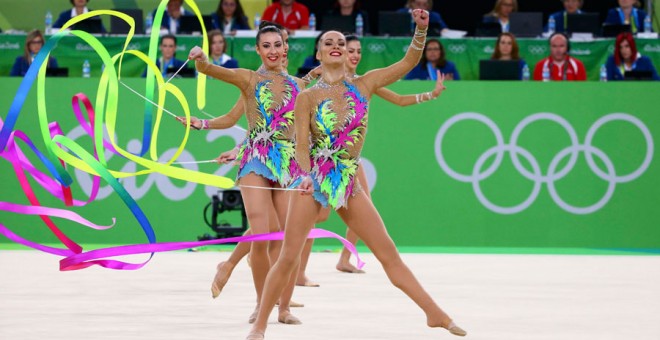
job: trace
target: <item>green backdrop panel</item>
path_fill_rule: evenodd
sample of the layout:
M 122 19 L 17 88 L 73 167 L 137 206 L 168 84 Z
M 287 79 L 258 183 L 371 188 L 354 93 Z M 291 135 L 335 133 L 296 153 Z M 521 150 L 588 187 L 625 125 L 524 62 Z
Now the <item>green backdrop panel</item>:
M 660 85 L 653 83 L 548 83 L 470 82 L 448 82 L 448 89 L 438 100 L 404 108 L 396 107 L 378 98 L 371 100 L 369 131 L 363 154 L 364 163 L 373 185 L 372 196 L 392 236 L 400 246 L 506 247 L 567 247 L 660 249 L 660 170 L 657 165 L 654 143 L 660 133 L 659 96 L 642 96 L 660 90 Z M 211 231 L 202 221 L 202 210 L 216 189 L 152 174 L 122 180 L 147 215 L 156 230 L 159 241 L 188 241 Z M 117 226 L 107 231 L 91 231 L 79 226 L 61 222 L 62 227 L 77 241 L 87 243 L 136 243 L 145 241 L 134 218 L 104 183 L 99 199 L 88 206 L 73 209 L 97 223 L 109 223 L 111 217 L 117 217 Z M 47 102 L 50 121 L 59 121 L 68 135 L 89 148 L 88 138 L 82 137 L 70 109 L 70 98 L 75 93 L 96 88 L 96 79 L 54 79 L 47 82 Z M 143 104 L 139 97 L 121 87 L 117 138 L 122 147 L 135 151 L 140 147 Z M 234 146 L 244 133 L 239 130 L 193 132 L 182 160 L 207 160 Z M 40 242 L 55 242 L 37 217 L 22 216 L 1 212 L 0 221 L 21 235 Z M 207 112 L 218 115 L 229 109 L 238 96 L 237 89 L 216 81 L 209 81 Z M 0 201 L 27 203 L 8 162 L 0 163 Z M 165 158 L 178 144 L 183 132 L 180 124 L 166 115 L 161 125 L 158 154 Z M 17 125 L 38 141 L 35 94 L 31 93 Z M 17 79 L 1 78 L 0 112 L 5 116 L 19 83 Z M 390 88 L 401 93 L 415 93 L 431 90 L 433 83 L 414 81 L 394 83 Z M 74 186 L 75 196 L 82 200 L 89 186 L 89 176 L 70 169 L 78 184 Z M 202 163 L 198 168 L 205 172 L 235 176 L 235 168 Z M 108 163 L 113 170 L 135 171 L 135 164 L 114 156 Z M 187 79 L 175 79 L 189 99 L 194 104 L 195 82 Z M 320 226 L 343 234 L 346 228 L 333 213 L 329 220 Z M 44 206 L 63 207 L 62 203 L 46 196 L 43 190 L 37 190 Z M 143 79 L 131 79 L 128 84 L 139 91 L 144 87 Z M 165 105 L 177 114 L 182 111 L 171 99 Z M 235 225 L 238 218 L 229 213 L 220 217 Z M 322 239 L 318 244 L 337 244 Z

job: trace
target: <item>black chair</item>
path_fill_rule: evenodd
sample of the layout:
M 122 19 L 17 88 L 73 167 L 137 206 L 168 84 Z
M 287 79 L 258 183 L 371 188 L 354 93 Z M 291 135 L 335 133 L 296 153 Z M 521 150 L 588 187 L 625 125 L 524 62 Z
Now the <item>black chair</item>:
M 186 34 L 201 33 L 202 31 L 201 26 L 199 20 L 196 16 L 190 15 L 181 16 L 179 20 L 178 34 Z M 205 28 L 207 32 L 213 28 L 212 19 L 210 15 L 203 15 L 202 19 Z
M 410 13 L 404 12 L 392 12 L 384 11 L 379 13 L 379 35 L 386 36 L 412 36 L 412 28 L 411 17 Z
M 143 13 L 142 9 L 113 9 L 116 11 L 123 13 L 132 17 L 135 21 L 135 34 L 144 34 L 144 26 Z M 127 22 L 120 18 L 113 15 L 110 19 L 110 34 L 120 34 L 124 35 L 128 33 L 130 28 Z
M 631 25 L 627 24 L 603 24 L 602 29 L 602 37 L 608 38 L 612 38 L 616 37 L 621 33 L 628 32 L 632 32 Z
M 69 69 L 67 68 L 62 68 L 60 67 L 56 68 L 52 68 L 50 67 L 46 69 L 46 76 L 51 77 L 68 77 Z
M 495 60 L 489 59 L 487 60 L 480 60 L 479 77 L 480 80 L 521 80 L 519 61 L 515 60 Z
M 482 22 L 478 24 L 478 25 L 475 31 L 475 36 L 480 37 L 495 37 L 499 36 L 502 32 L 502 28 L 500 24 L 496 22 Z

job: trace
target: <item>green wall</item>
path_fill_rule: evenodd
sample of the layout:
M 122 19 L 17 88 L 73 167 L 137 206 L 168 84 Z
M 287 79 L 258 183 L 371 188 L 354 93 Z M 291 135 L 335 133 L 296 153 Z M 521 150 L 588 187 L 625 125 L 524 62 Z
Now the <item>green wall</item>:
M 634 172 L 645 162 L 648 148 L 644 135 L 635 125 L 625 121 L 612 121 L 595 130 L 590 148 L 583 147 L 587 133 L 599 119 L 613 113 L 624 113 L 647 128 L 654 143 L 660 134 L 660 97 L 649 94 L 659 93 L 660 85 L 653 83 L 568 83 L 448 82 L 446 91 L 439 100 L 400 109 L 375 97 L 371 102 L 369 130 L 363 156 L 375 169 L 374 200 L 392 236 L 400 246 L 547 247 L 567 247 L 660 249 L 660 169 L 657 165 L 655 147 L 650 153 L 650 161 L 632 178 L 621 177 Z M 170 179 L 157 175 L 123 179 L 154 226 L 159 241 L 189 241 L 211 230 L 201 221 L 202 211 L 214 189 Z M 64 230 L 81 243 L 137 243 L 146 241 L 137 223 L 117 196 L 102 189 L 104 197 L 85 207 L 73 209 L 94 222 L 104 224 L 117 217 L 117 225 L 109 231 L 92 231 L 63 221 Z M 98 80 L 69 78 L 47 80 L 47 103 L 50 121 L 59 121 L 68 134 L 76 127 L 71 114 L 70 97 L 77 92 L 95 90 Z M 122 147 L 135 150 L 141 137 L 143 102 L 125 88 L 121 88 L 117 138 Z M 194 132 L 186 148 L 189 158 L 208 160 L 231 147 L 242 135 L 241 131 L 225 132 Z M 491 173 L 483 174 L 494 164 L 494 157 L 481 159 L 483 166 L 475 171 L 484 177 L 474 184 L 456 179 L 439 164 L 438 150 L 441 142 L 442 157 L 452 170 L 469 177 L 483 154 L 497 144 L 495 135 L 484 123 L 469 119 L 459 120 L 467 114 L 492 122 L 502 134 L 502 161 Z M 588 150 L 595 155 L 595 165 L 590 167 L 583 152 L 577 152 L 575 165 L 566 169 L 570 157 L 556 158 L 572 142 L 566 129 L 557 123 L 545 120 L 534 121 L 520 131 L 517 143 L 511 144 L 511 137 L 517 125 L 536 113 L 552 113 L 574 129 L 577 140 L 576 150 Z M 0 222 L 24 237 L 41 242 L 55 242 L 38 218 L 0 212 Z M 218 116 L 230 108 L 239 94 L 233 87 L 216 81 L 209 81 L 207 112 Z M 26 203 L 9 163 L 0 160 L 0 201 Z M 177 146 L 182 136 L 182 126 L 166 115 L 161 125 L 159 155 Z M 16 126 L 38 141 L 35 94 L 33 89 Z M 0 110 L 4 120 L 20 79 L 0 78 Z M 535 184 L 531 177 L 537 178 L 538 192 L 524 209 L 504 214 L 486 206 L 475 192 L 475 187 L 493 204 L 504 207 L 520 206 L 533 192 Z M 416 93 L 430 90 L 433 84 L 425 82 L 398 82 L 390 87 L 402 93 Z M 194 107 L 195 82 L 187 79 L 174 79 L 174 84 L 180 87 Z M 611 194 L 598 209 L 586 214 L 567 211 L 563 206 L 588 207 L 607 197 L 608 187 Z M 130 171 L 136 167 L 124 159 L 113 157 L 108 162 L 112 169 Z M 334 213 L 321 227 L 343 233 L 345 228 Z M 200 164 L 200 171 L 222 174 L 227 170 L 212 164 Z M 138 91 L 144 88 L 143 79 L 126 79 L 127 83 Z M 45 206 L 64 207 L 38 190 Z M 182 112 L 178 104 L 168 98 L 165 106 L 176 113 Z M 516 167 L 507 148 L 520 154 L 521 166 Z M 73 191 L 78 199 L 86 197 L 76 183 Z M 556 163 L 555 177 L 547 175 L 555 157 Z M 88 138 L 79 137 L 77 141 L 89 149 Z M 549 189 L 551 185 L 559 195 L 554 200 Z M 443 126 L 448 127 L 440 140 L 439 132 Z M 536 163 L 538 167 L 536 176 L 531 174 Z M 319 244 L 337 244 L 323 239 Z M 230 169 L 228 176 L 233 177 L 236 169 Z

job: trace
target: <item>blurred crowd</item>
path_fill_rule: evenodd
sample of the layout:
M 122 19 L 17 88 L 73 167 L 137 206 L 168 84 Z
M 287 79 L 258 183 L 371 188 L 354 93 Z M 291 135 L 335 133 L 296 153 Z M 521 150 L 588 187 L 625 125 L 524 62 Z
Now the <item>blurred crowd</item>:
M 373 27 L 367 12 L 362 10 L 360 0 L 336 0 L 332 9 L 326 13 L 311 13 L 305 5 L 295 0 L 280 0 L 266 7 L 250 22 L 239 0 L 220 0 L 215 11 L 204 16 L 204 24 L 208 30 L 209 56 L 213 63 L 230 68 L 240 67 L 240 61 L 227 54 L 227 43 L 225 37 L 236 35 L 241 32 L 249 34 L 262 20 L 276 23 L 284 27 L 295 37 L 297 32 L 306 32 L 318 35 L 318 31 L 334 29 L 360 36 L 369 35 Z M 580 81 L 588 78 L 582 61 L 570 54 L 571 19 L 587 14 L 582 11 L 584 0 L 560 0 L 564 10 L 549 14 L 547 22 L 542 24 L 544 37 L 548 39 L 549 55 L 531 68 L 520 56 L 516 33 L 511 24 L 511 19 L 518 10 L 518 0 L 494 0 L 492 11 L 485 14 L 477 31 L 484 35 L 497 37 L 491 60 L 515 65 L 516 72 L 515 79 L 547 81 Z M 609 10 L 607 17 L 600 25 L 615 37 L 613 52 L 601 69 L 600 80 L 622 80 L 631 77 L 644 80 L 660 80 L 651 59 L 639 53 L 634 36 L 639 33 L 652 33 L 651 16 L 642 9 L 638 0 L 618 0 L 618 6 Z M 178 35 L 191 33 L 191 23 L 201 25 L 192 11 L 186 8 L 182 0 L 169 0 L 159 27 L 152 27 L 153 20 L 156 16 L 156 9 L 147 13 L 143 28 L 146 34 L 155 28 L 160 30 L 159 57 L 156 64 L 165 76 L 182 67 L 185 63 L 175 56 Z M 422 59 L 417 67 L 408 74 L 405 79 L 435 80 L 438 69 L 449 80 L 460 80 L 461 76 L 454 63 L 447 59 L 441 40 L 431 37 L 426 42 Z M 401 8 L 397 12 L 399 20 L 410 22 L 410 10 L 423 9 L 430 12 L 430 35 L 445 36 L 452 32 L 439 13 L 433 10 L 433 0 L 402 0 Z M 40 30 L 33 30 L 27 34 L 23 54 L 17 57 L 11 71 L 10 76 L 23 76 L 45 42 L 44 36 Z M 50 28 L 47 17 L 47 30 L 57 30 L 73 17 L 89 12 L 88 0 L 70 0 L 72 8 L 61 12 Z M 103 34 L 109 32 L 99 20 L 87 19 L 75 28 Z M 312 54 L 300 67 L 301 73 L 315 67 L 318 63 Z M 51 56 L 47 62 L 49 68 L 58 68 L 57 60 Z

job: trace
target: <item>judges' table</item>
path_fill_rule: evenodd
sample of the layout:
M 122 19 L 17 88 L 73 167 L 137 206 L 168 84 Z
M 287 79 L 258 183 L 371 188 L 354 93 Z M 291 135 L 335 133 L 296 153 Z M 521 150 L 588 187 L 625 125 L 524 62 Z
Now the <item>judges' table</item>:
M 489 38 L 466 38 L 464 39 L 442 39 L 448 59 L 455 63 L 463 79 L 468 80 L 478 79 L 480 59 L 489 59 L 494 49 L 495 39 Z M 363 58 L 358 72 L 363 73 L 371 69 L 387 66 L 399 60 L 404 54 L 410 42 L 410 37 L 364 37 L 362 41 Z M 101 73 L 101 63 L 93 49 L 77 37 L 67 37 L 62 39 L 52 54 L 61 66 L 69 68 L 69 76 L 74 77 L 80 76 L 84 60 L 88 59 L 92 67 L 92 77 Z M 588 42 L 572 42 L 571 54 L 584 62 L 590 80 L 597 80 L 600 67 L 614 48 L 612 39 L 600 39 Z M 261 62 L 255 52 L 255 38 L 228 38 L 228 46 L 227 53 L 237 59 L 241 67 L 256 69 Z M 0 76 L 7 76 L 16 57 L 23 53 L 25 35 L 0 35 Z M 290 38 L 289 71 L 294 74 L 306 57 L 313 55 L 314 49 L 314 38 L 299 38 Z M 532 72 L 536 62 L 549 54 L 548 42 L 544 39 L 519 39 L 521 57 L 527 61 Z M 660 39 L 637 39 L 639 52 L 651 58 L 656 66 L 660 67 Z M 139 77 L 144 70 L 144 63 L 133 56 L 126 56 L 122 68 L 122 76 Z M 178 36 L 177 56 L 181 59 L 185 58 L 191 47 L 202 44 L 201 36 Z M 98 38 L 111 54 L 120 52 L 125 41 L 125 36 L 104 36 Z M 147 52 L 149 44 L 149 36 L 136 36 L 131 41 L 129 48 Z

